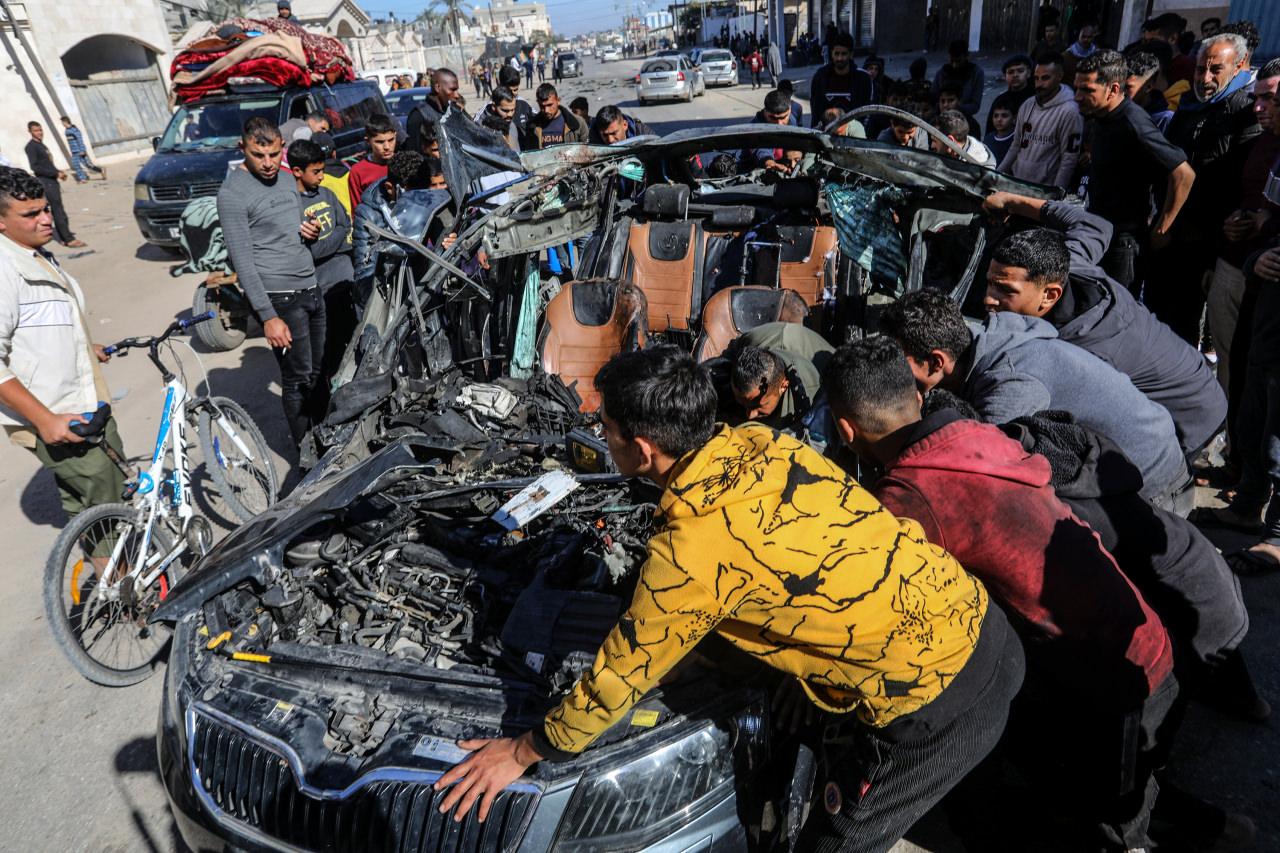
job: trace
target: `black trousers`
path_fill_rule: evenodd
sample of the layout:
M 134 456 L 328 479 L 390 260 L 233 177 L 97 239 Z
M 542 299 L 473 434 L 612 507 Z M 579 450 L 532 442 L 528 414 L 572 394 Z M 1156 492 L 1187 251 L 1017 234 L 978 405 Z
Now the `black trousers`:
M 45 196 L 50 208 L 54 222 L 55 236 L 58 241 L 64 244 L 72 242 L 76 239 L 74 234 L 71 230 L 61 195 L 60 182 L 55 178 L 40 177 L 39 180 L 44 189 Z
M 322 417 L 326 394 L 321 380 L 326 334 L 326 315 L 324 299 L 318 287 L 287 294 L 277 293 L 270 294 L 272 305 L 278 317 L 286 323 L 292 336 L 292 344 L 287 348 L 273 348 L 281 372 L 282 402 L 286 419 L 295 442 L 300 443 L 315 421 Z
M 1038 807 L 1047 811 L 1043 819 L 1066 820 L 1069 836 L 1078 837 L 1082 849 L 1120 851 L 1151 846 L 1148 831 L 1152 811 L 1159 789 L 1155 773 L 1164 766 L 1181 718 L 1177 677 L 1170 673 L 1144 700 L 1125 707 L 1108 697 L 1092 696 L 1057 679 L 1047 662 L 1029 653 L 1027 684 L 1015 703 L 1003 752 L 1030 782 L 1037 795 Z
M 1280 369 L 1263 365 L 1250 365 L 1247 370 L 1237 425 L 1237 452 L 1241 465 L 1241 478 L 1231 507 L 1245 514 L 1255 513 L 1266 506 L 1263 542 L 1280 546 L 1280 499 L 1272 498 L 1280 484 Z
M 1144 263 L 1149 250 L 1146 241 L 1146 235 L 1138 232 L 1117 230 L 1113 236 L 1110 247 L 1102 259 L 1100 265 L 1107 275 L 1129 289 L 1136 298 L 1140 298 L 1145 277 Z
M 990 604 L 979 641 L 997 644 L 999 661 L 974 700 L 945 725 L 914 739 L 890 741 L 870 726 L 858 725 L 848 756 L 831 764 L 828 780 L 818 779 L 818 793 L 796 849 L 821 853 L 881 853 L 890 849 L 918 820 L 992 751 L 1002 737 L 1012 700 L 1020 688 L 1024 673 L 1024 659 L 1021 644 L 998 605 Z M 954 689 L 966 675 L 963 669 L 947 689 Z
M 1173 331 L 1197 349 L 1200 342 L 1200 322 L 1206 304 L 1205 275 L 1212 267 L 1216 259 L 1216 253 L 1210 246 L 1197 242 L 1175 239 L 1172 244 L 1150 255 L 1143 295 L 1145 304 L 1163 322 L 1170 326 Z
M 352 282 L 342 282 L 324 292 L 324 298 L 326 317 L 326 332 L 321 371 L 321 380 L 326 389 L 340 365 L 355 328 L 356 320 Z

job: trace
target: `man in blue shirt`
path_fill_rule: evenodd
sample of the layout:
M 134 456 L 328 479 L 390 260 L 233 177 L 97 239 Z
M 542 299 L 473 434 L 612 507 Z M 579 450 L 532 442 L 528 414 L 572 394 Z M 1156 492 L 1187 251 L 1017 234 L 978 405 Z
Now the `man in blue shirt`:
M 61 121 L 64 127 L 64 132 L 72 157 L 72 167 L 77 183 L 84 183 L 89 179 L 85 169 L 97 172 L 102 180 L 106 179 L 105 169 L 94 164 L 89 159 L 81 130 L 73 124 L 69 116 L 61 116 Z

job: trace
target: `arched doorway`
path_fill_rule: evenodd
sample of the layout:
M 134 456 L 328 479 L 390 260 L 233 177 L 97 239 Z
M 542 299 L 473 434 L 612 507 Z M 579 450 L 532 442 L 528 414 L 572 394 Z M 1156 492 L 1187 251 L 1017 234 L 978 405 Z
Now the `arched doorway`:
M 81 41 L 62 56 L 62 63 L 77 104 L 86 136 L 99 156 L 138 149 L 140 143 L 162 132 L 170 116 L 166 89 L 154 49 L 129 37 L 117 35 L 99 35 Z
M 338 19 L 334 34 L 344 45 L 356 69 L 362 69 L 365 65 L 364 58 L 360 43 L 361 40 L 359 34 L 349 21 L 345 19 Z

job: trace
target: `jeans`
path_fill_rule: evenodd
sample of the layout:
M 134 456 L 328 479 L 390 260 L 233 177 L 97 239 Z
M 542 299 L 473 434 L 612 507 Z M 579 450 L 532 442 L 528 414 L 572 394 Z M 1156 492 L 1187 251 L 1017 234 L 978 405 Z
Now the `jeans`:
M 1102 259 L 1100 265 L 1107 275 L 1128 289 L 1136 298 L 1140 296 L 1145 275 L 1142 267 L 1145 251 L 1145 241 L 1141 235 L 1117 230 L 1114 235 L 1110 247 Z
M 322 418 L 325 393 L 321 380 L 326 334 L 326 315 L 324 299 L 318 287 L 291 293 L 269 293 L 273 308 L 289 329 L 293 340 L 288 348 L 272 348 L 281 372 L 282 404 L 292 437 L 299 444 L 314 423 Z
M 1236 426 L 1238 441 L 1237 451 L 1241 466 L 1241 478 L 1232 508 L 1243 514 L 1252 514 L 1267 506 L 1263 542 L 1280 546 L 1280 500 L 1271 500 L 1273 494 L 1280 486 L 1280 368 L 1250 365 L 1247 372 L 1240 412 Z
M 40 177 L 38 179 L 43 187 L 46 200 L 50 208 L 54 222 L 55 236 L 60 243 L 65 244 L 72 242 L 76 239 L 70 228 L 68 218 L 63 204 L 59 181 L 55 178 Z
M 73 152 L 72 157 L 72 166 L 74 175 L 77 181 L 84 181 L 88 180 L 86 169 L 102 174 L 103 170 L 91 162 L 88 158 L 87 154 L 82 152 L 78 153 Z

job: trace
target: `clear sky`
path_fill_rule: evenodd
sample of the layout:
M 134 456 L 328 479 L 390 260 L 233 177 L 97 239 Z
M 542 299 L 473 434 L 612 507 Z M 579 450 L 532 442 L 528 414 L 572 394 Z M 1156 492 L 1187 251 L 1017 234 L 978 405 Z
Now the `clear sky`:
M 620 28 L 625 8 L 634 8 L 641 13 L 650 9 L 665 9 L 667 4 L 661 0 L 593 0 L 543 0 L 554 29 L 559 33 L 571 36 L 590 31 L 601 31 Z M 424 6 L 422 0 L 356 0 L 371 17 L 385 17 L 388 12 L 394 12 L 397 19 L 410 20 L 420 13 Z M 474 12 L 481 13 L 488 5 L 487 0 L 475 0 L 470 4 Z

